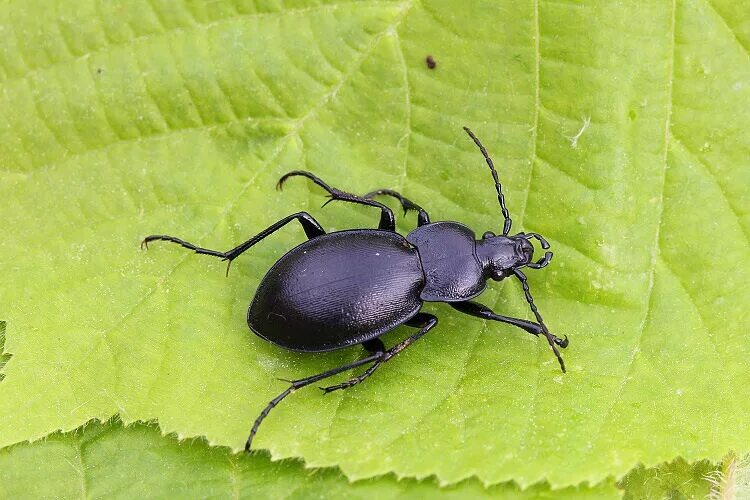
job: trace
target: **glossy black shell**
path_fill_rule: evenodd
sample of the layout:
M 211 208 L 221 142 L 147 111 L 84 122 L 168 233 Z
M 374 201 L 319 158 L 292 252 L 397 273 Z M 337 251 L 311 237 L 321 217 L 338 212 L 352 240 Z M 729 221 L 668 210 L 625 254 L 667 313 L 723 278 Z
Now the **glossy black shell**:
M 417 227 L 405 238 L 418 249 L 426 284 L 420 294 L 421 299 L 425 301 L 456 302 L 468 300 L 482 293 L 486 287 L 486 278 L 483 268 L 477 256 L 474 232 L 467 225 L 450 221 L 442 221 Z
M 328 233 L 304 242 L 281 257 L 265 275 L 248 310 L 247 324 L 259 336 L 286 349 L 307 352 L 323 352 L 358 344 L 377 337 L 403 323 L 416 314 L 421 307 L 420 293 L 424 286 L 424 278 L 418 253 L 403 236 L 393 232 L 377 230 L 351 230 Z

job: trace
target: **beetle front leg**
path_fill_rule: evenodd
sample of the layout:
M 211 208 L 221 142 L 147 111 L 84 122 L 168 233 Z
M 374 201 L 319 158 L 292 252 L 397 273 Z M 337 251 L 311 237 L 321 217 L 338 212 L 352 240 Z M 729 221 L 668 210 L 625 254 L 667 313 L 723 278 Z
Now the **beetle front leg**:
M 526 320 L 500 315 L 483 305 L 473 301 L 466 301 L 462 302 L 457 302 L 449 303 L 450 306 L 459 311 L 466 314 L 484 319 L 497 321 L 507 323 L 522 329 L 533 335 L 539 336 L 540 334 L 544 335 L 544 331 L 540 325 Z M 563 340 L 551 334 L 552 342 L 563 348 L 567 347 L 568 343 L 567 335 Z

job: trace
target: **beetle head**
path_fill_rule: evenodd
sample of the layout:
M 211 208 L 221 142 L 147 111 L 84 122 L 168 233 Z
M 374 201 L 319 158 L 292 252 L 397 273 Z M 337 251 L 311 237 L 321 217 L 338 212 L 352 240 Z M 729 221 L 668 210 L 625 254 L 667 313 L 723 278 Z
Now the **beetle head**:
M 513 274 L 513 270 L 525 267 L 537 269 L 547 266 L 552 257 L 552 252 L 547 251 L 541 260 L 533 262 L 534 248 L 530 241 L 533 237 L 539 241 L 543 249 L 547 250 L 549 246 L 548 242 L 540 235 L 536 233 L 520 233 L 514 236 L 496 235 L 490 231 L 483 233 L 482 240 L 476 242 L 477 255 L 488 277 L 494 280 L 499 281 Z

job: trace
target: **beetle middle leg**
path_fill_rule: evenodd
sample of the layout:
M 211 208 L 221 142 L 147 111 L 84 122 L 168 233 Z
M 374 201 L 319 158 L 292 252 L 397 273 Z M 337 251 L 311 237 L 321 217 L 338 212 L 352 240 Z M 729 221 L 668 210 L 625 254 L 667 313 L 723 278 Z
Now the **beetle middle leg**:
M 228 251 L 224 252 L 202 248 L 176 237 L 167 235 L 151 235 L 146 237 L 141 244 L 141 248 L 148 248 L 148 242 L 160 240 L 172 242 L 196 252 L 194 253 L 215 256 L 227 261 L 227 275 L 232 261 L 241 254 L 257 243 L 287 224 L 293 220 L 298 220 L 302 226 L 309 240 L 326 233 L 317 221 L 310 215 L 306 212 L 299 212 L 288 216 L 278 221 L 240 245 Z
M 295 176 L 302 176 L 311 180 L 317 185 L 323 188 L 329 195 L 330 199 L 323 206 L 332 201 L 342 201 L 375 207 L 381 209 L 381 216 L 378 228 L 381 229 L 395 232 L 395 218 L 391 209 L 381 203 L 374 200 L 348 193 L 335 188 L 331 187 L 322 180 L 310 172 L 300 170 L 296 170 L 284 174 L 279 180 L 277 184 L 277 189 L 281 189 L 285 181 L 289 178 Z
M 402 195 L 399 192 L 388 189 L 378 189 L 363 195 L 363 198 L 370 199 L 376 196 L 389 196 L 398 200 L 403 208 L 405 214 L 410 210 L 414 210 L 418 212 L 418 227 L 424 225 L 429 224 L 430 222 L 429 214 L 423 208 Z
M 374 364 L 363 374 L 362 380 L 371 375 L 380 364 L 387 361 L 424 335 L 436 325 L 439 320 L 433 314 L 419 313 L 404 324 L 419 328 L 419 331 L 388 350 L 382 350 L 382 343 L 370 342 L 367 348 L 379 351 L 366 357 L 348 364 L 305 378 L 291 381 L 290 386 L 276 397 L 271 400 L 256 419 L 246 442 L 245 451 L 249 451 L 254 437 L 260 425 L 273 408 L 277 406 L 283 399 L 297 390 L 316 382 L 354 368 L 372 363 Z M 351 386 L 344 382 L 341 387 L 333 386 L 332 390 L 341 389 Z
M 382 357 L 376 361 L 364 372 L 358 376 L 339 384 L 327 387 L 320 387 L 326 393 L 341 389 L 345 389 L 352 386 L 360 383 L 374 373 L 375 370 L 383 363 L 387 361 L 424 335 L 437 324 L 438 320 L 434 315 L 426 313 L 419 313 L 404 324 L 421 329 L 418 332 L 407 338 L 395 346 L 382 353 Z
M 536 336 L 545 335 L 544 331 L 540 325 L 526 320 L 501 315 L 494 312 L 488 307 L 473 301 L 466 301 L 462 302 L 457 302 L 449 303 L 450 306 L 459 311 L 466 314 L 484 319 L 502 322 L 518 327 Z M 567 335 L 563 340 L 554 335 L 550 334 L 553 342 L 557 345 L 563 348 L 567 347 L 568 343 Z

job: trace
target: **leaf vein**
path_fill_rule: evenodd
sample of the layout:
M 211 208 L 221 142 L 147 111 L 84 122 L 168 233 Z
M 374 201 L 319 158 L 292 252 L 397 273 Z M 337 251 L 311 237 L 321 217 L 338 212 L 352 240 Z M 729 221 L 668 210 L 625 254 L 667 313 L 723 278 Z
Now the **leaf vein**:
M 401 13 L 396 17 L 391 25 L 386 27 L 381 33 L 376 36 L 372 42 L 363 53 L 359 60 L 355 63 L 351 69 L 345 73 L 341 84 L 352 76 L 356 70 L 361 66 L 383 37 L 391 31 L 396 32 L 396 30 L 413 6 L 416 0 L 410 0 L 401 4 Z M 334 427 L 335 422 L 339 417 L 339 413 L 344 401 L 348 396 L 348 391 L 344 390 L 342 396 L 338 399 L 336 407 L 329 423 L 327 431 L 329 434 Z M 336 95 L 341 85 L 336 85 L 330 96 L 332 97 Z
M 743 225 L 739 223 L 742 218 L 734 205 L 725 191 L 718 177 L 710 167 L 709 163 L 688 147 L 683 141 L 679 139 L 672 132 L 671 141 L 690 155 L 698 164 L 702 166 L 712 179 L 725 202 L 734 216 L 738 226 L 745 237 L 746 241 L 750 242 L 750 238 Z
M 655 233 L 653 242 L 645 311 L 643 318 L 638 327 L 638 335 L 633 349 L 622 381 L 613 397 L 611 402 L 596 432 L 592 433 L 597 441 L 601 438 L 603 430 L 623 392 L 635 365 L 635 361 L 641 345 L 645 328 L 652 311 L 653 293 L 655 278 L 655 273 L 660 251 L 660 231 L 663 220 L 664 194 L 666 183 L 667 162 L 669 149 L 672 109 L 672 91 L 674 79 L 674 74 L 676 18 L 676 0 L 672 0 L 671 5 L 670 36 L 670 55 L 668 63 L 667 92 L 667 107 L 664 126 L 662 160 L 662 174 L 660 192 L 658 203 L 658 214 Z
M 143 41 L 171 35 L 178 33 L 188 33 L 199 29 L 205 31 L 215 26 L 256 19 L 289 15 L 297 16 L 315 12 L 332 12 L 347 7 L 360 7 L 369 8 L 374 5 L 385 7 L 392 6 L 393 2 L 373 0 L 366 3 L 355 1 L 351 1 L 329 4 L 324 4 L 302 8 L 287 8 L 283 10 L 274 12 L 258 12 L 243 14 L 233 17 L 202 23 L 196 21 L 192 26 L 180 26 L 156 33 L 149 33 L 144 35 L 136 36 L 125 41 L 119 42 L 112 39 L 107 30 L 102 28 L 107 44 L 73 58 L 56 61 L 46 65 L 35 67 L 26 60 L 23 52 L 19 49 L 18 53 L 23 63 L 30 70 L 22 74 L 0 81 L 0 83 L 9 83 L 28 78 L 36 73 L 46 71 L 60 65 L 70 65 L 105 51 L 135 45 Z M 103 26 L 103 16 L 97 1 L 97 13 L 99 17 L 99 24 Z M 16 46 L 20 46 L 15 28 L 13 31 L 17 41 Z M 161 18 L 157 16 L 161 23 Z
M 588 181 L 587 177 L 580 178 L 553 164 L 551 161 L 544 158 L 537 152 L 535 159 L 540 162 L 543 163 L 551 169 L 555 171 L 560 173 L 572 181 L 577 185 L 584 188 L 589 191 L 599 191 L 602 189 L 600 187 L 595 185 Z
M 530 157 L 529 176 L 524 201 L 518 223 L 521 228 L 525 228 L 525 217 L 533 179 L 534 165 L 536 161 L 537 153 L 537 146 L 539 114 L 541 104 L 540 93 L 540 68 L 541 64 L 540 33 L 539 0 L 534 0 L 533 4 L 534 42 L 535 64 L 534 70 L 535 74 L 535 100 L 531 142 L 532 149 Z M 539 358 L 539 349 L 537 349 L 537 354 L 536 373 L 534 387 L 530 402 L 528 406 L 526 421 L 532 421 L 537 399 L 539 392 L 540 379 L 542 370 Z M 523 443 L 527 438 L 531 429 L 530 424 L 524 428 L 524 432 L 519 443 Z
M 708 333 L 707 337 L 714 352 L 719 358 L 719 353 L 713 333 L 712 329 L 708 327 L 705 317 L 700 308 L 697 302 L 693 297 L 690 291 L 677 273 L 669 265 L 666 259 L 660 258 L 659 261 L 663 266 L 674 278 L 688 297 L 690 305 L 692 305 L 697 313 L 702 327 Z
M 534 69 L 534 100 L 533 115 L 530 140 L 531 144 L 531 149 L 529 161 L 529 171 L 524 200 L 519 217 L 519 224 L 523 227 L 530 193 L 534 170 L 534 166 L 537 155 L 537 145 L 539 118 L 539 114 L 541 102 L 540 95 L 540 69 L 541 61 L 540 36 L 539 0 L 534 0 L 533 5 L 534 45 L 535 62 Z
M 399 441 L 404 438 L 413 430 L 419 427 L 420 424 L 446 402 L 450 397 L 456 393 L 464 378 L 467 364 L 475 352 L 479 343 L 479 339 L 483 334 L 486 328 L 487 321 L 484 321 L 477 334 L 472 340 L 465 350 L 465 354 L 458 365 L 458 371 L 453 381 L 436 403 L 423 413 L 416 419 L 401 428 L 401 430 L 396 437 L 383 444 L 383 447 L 390 448 Z M 464 413 L 461 414 L 462 419 L 465 419 Z
M 407 177 L 408 167 L 408 160 L 410 152 L 411 132 L 412 125 L 411 118 L 411 107 L 410 86 L 408 74 L 408 69 L 404 55 L 403 48 L 400 37 L 397 31 L 395 34 L 400 63 L 403 70 L 403 79 L 405 99 L 405 130 L 404 135 L 398 142 L 404 141 L 406 142 L 404 155 L 403 170 L 399 180 L 399 192 L 403 191 L 404 185 Z
M 81 498 L 88 499 L 90 496 L 88 491 L 86 475 L 86 468 L 83 456 L 83 451 L 81 441 L 76 438 L 72 440 L 74 444 L 73 448 L 76 453 L 76 457 L 78 461 L 78 467 L 71 464 L 72 467 L 76 472 L 79 478 L 79 484 L 81 492 Z
M 726 19 L 712 3 L 710 0 L 705 0 L 705 4 L 708 6 L 711 11 L 713 11 L 732 36 L 732 37 L 737 43 L 739 47 L 748 57 L 750 60 L 750 51 L 743 41 L 739 38 L 737 34 L 732 28 L 729 24 Z

